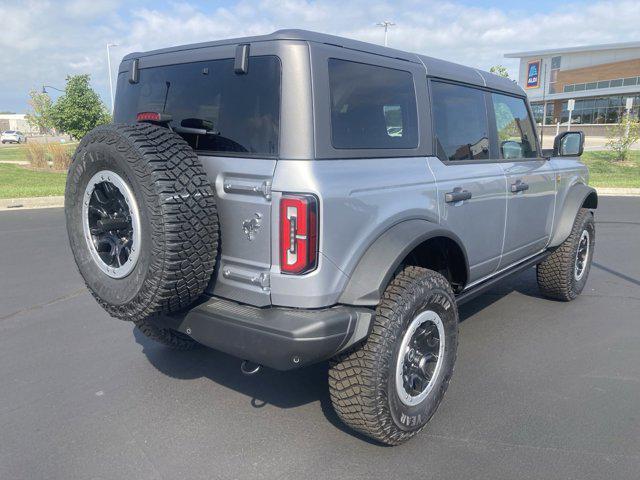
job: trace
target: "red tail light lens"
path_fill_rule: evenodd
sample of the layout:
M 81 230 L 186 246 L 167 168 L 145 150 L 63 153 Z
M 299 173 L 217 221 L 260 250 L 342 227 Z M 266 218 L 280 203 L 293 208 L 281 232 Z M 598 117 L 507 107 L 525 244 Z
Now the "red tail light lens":
M 280 201 L 280 264 L 282 273 L 299 274 L 306 273 L 315 269 L 317 265 L 318 243 L 318 201 L 313 195 L 283 195 Z
M 170 122 L 172 120 L 172 116 L 170 114 L 155 112 L 139 112 L 136 116 L 136 120 L 139 122 L 153 122 L 162 124 Z
M 161 117 L 160 113 L 154 112 L 141 112 L 139 113 L 138 113 L 136 118 L 138 122 L 153 121 L 160 121 Z

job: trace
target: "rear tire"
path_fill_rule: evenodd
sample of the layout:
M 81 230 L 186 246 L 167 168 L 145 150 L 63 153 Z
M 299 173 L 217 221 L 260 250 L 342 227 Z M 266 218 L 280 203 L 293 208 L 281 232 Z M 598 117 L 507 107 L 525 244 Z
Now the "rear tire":
M 398 445 L 416 435 L 426 424 L 439 406 L 452 376 L 456 357 L 458 337 L 458 314 L 454 294 L 448 281 L 440 274 L 424 268 L 410 266 L 401 271 L 388 286 L 377 309 L 372 331 L 364 343 L 332 360 L 329 372 L 329 389 L 333 406 L 340 419 L 351 428 L 384 444 Z M 412 338 L 422 331 L 424 336 L 429 328 L 433 335 L 425 341 Z M 426 370 L 430 370 L 432 375 L 421 375 Z M 437 360 L 432 360 L 437 350 Z M 437 330 L 437 343 L 434 337 Z
M 85 136 L 78 147 L 69 170 L 65 195 L 65 210 L 69 239 L 77 266 L 89 290 L 104 309 L 114 317 L 139 322 L 154 316 L 176 312 L 186 308 L 204 292 L 213 272 L 218 246 L 218 219 L 213 189 L 196 154 L 182 138 L 168 129 L 147 124 L 112 125 L 98 127 Z
M 595 224 L 592 211 L 581 207 L 576 217 L 569 237 L 552 252 L 544 261 L 537 265 L 537 280 L 541 293 L 546 297 L 563 301 L 570 301 L 576 298 L 582 291 L 586 283 L 590 269 L 595 245 Z

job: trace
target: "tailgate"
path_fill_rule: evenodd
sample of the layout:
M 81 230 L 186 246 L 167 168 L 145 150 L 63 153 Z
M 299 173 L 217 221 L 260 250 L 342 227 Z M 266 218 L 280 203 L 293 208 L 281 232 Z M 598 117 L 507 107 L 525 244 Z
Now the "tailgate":
M 200 155 L 199 157 L 216 192 L 216 198 L 220 223 L 220 253 L 212 281 L 207 289 L 207 293 L 256 306 L 270 305 L 269 272 L 271 265 L 271 183 L 276 164 L 275 159 L 265 159 L 209 156 Z

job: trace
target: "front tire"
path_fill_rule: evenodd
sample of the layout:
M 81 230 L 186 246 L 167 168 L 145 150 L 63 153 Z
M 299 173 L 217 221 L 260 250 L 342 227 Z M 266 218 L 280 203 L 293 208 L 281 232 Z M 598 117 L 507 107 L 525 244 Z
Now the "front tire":
M 595 245 L 595 224 L 592 211 L 581 207 L 576 217 L 569 237 L 561 244 L 542 262 L 537 267 L 537 280 L 541 293 L 547 297 L 563 301 L 570 301 L 576 298 L 582 291 L 586 283 L 590 269 Z
M 350 427 L 384 444 L 398 445 L 416 435 L 426 424 L 439 406 L 452 376 L 456 357 L 458 337 L 458 313 L 454 295 L 448 281 L 440 274 L 425 268 L 410 266 L 400 272 L 388 286 L 377 309 L 372 332 L 364 343 L 332 360 L 329 372 L 329 385 L 332 404 L 339 418 Z

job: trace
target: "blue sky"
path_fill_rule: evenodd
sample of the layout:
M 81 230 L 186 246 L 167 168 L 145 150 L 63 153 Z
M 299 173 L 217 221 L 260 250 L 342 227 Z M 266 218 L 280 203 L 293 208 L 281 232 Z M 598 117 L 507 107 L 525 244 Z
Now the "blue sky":
M 390 46 L 487 69 L 492 65 L 503 64 L 515 75 L 518 61 L 503 58 L 504 53 L 523 50 L 640 40 L 640 3 L 636 0 L 613 0 L 561 2 L 544 0 L 532 2 L 473 0 L 327 0 L 185 1 L 139 0 L 0 0 L 0 110 L 26 112 L 28 89 L 40 89 L 43 84 L 63 87 L 65 77 L 70 74 L 90 73 L 94 87 L 108 104 L 109 98 L 105 45 L 109 42 L 119 43 L 112 51 L 113 70 L 125 53 L 167 46 L 253 34 L 265 34 L 280 28 L 305 28 L 377 43 L 383 42 L 382 30 L 373 26 L 376 22 L 387 19 L 396 22 L 389 35 Z

